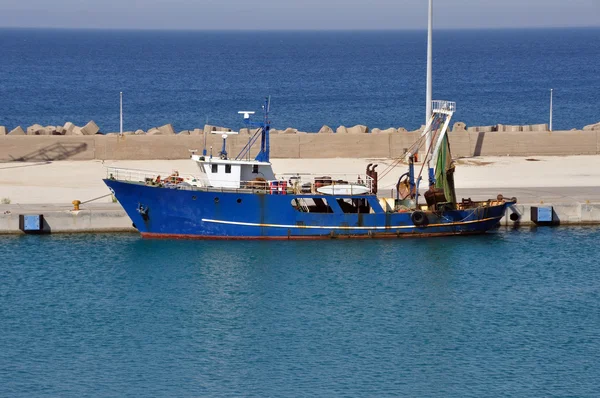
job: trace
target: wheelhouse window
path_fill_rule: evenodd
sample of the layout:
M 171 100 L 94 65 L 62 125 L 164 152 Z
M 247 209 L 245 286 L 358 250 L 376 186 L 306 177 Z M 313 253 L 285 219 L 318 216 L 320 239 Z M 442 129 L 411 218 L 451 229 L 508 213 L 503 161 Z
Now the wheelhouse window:
M 257 174 L 258 174 L 259 170 L 259 169 L 258 165 L 253 165 L 252 169 L 252 173 Z
M 231 173 L 231 166 L 230 164 L 226 164 L 225 167 L 225 173 Z
M 211 167 L 211 172 L 213 173 L 217 173 L 218 171 L 218 165 L 216 164 L 212 164 Z

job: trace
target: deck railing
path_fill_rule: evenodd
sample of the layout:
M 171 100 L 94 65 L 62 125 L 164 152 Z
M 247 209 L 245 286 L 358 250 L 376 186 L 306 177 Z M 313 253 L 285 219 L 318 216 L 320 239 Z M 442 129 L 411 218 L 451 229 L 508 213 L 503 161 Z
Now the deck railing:
M 231 184 L 231 181 L 217 181 L 211 180 L 210 184 L 208 179 L 188 174 L 180 174 L 175 171 L 167 172 L 111 167 L 107 167 L 105 176 L 109 179 L 141 183 L 155 186 L 159 185 L 177 189 L 210 191 L 215 192 L 236 192 L 278 194 L 303 194 L 322 195 L 318 192 L 318 188 L 332 186 L 335 194 L 335 187 L 347 187 L 342 191 L 349 191 L 349 195 L 363 193 L 361 187 L 365 188 L 371 194 L 374 184 L 373 178 L 365 175 L 347 174 L 314 174 L 288 173 L 280 174 L 278 179 L 271 181 L 254 180 L 250 181 L 240 181 L 240 187 L 236 188 L 219 186 L 219 182 Z
M 155 180 L 160 176 L 168 177 L 173 172 L 164 172 L 144 170 L 112 167 L 106 167 L 106 174 L 108 179 L 114 179 L 122 181 L 144 182 L 148 179 Z
M 282 180 L 288 181 L 289 185 L 295 186 L 303 190 L 311 186 L 313 193 L 317 189 L 321 187 L 333 185 L 333 186 L 348 185 L 352 187 L 365 187 L 369 193 L 373 191 L 374 181 L 372 177 L 363 174 L 331 173 L 324 174 L 304 173 L 284 173 L 279 175 Z
M 456 102 L 451 101 L 439 100 L 435 100 L 433 101 L 432 102 L 432 108 L 433 112 L 445 113 L 448 112 L 455 112 L 456 110 Z

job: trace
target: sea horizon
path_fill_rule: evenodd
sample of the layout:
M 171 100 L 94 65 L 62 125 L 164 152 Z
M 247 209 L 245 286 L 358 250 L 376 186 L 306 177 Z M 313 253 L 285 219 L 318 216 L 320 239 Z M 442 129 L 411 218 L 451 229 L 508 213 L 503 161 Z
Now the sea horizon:
M 230 32 L 234 33 L 243 32 L 279 32 L 302 33 L 333 33 L 338 32 L 342 33 L 397 32 L 427 32 L 427 28 L 396 28 L 392 29 L 384 28 L 379 29 L 375 28 L 363 29 L 255 29 L 236 29 L 228 28 L 224 29 L 218 28 L 207 29 L 177 28 L 133 28 L 119 27 L 115 28 L 109 27 L 64 27 L 42 26 L 0 26 L 0 30 L 65 30 L 70 31 L 74 30 L 95 31 L 156 32 L 206 32 L 225 33 Z M 504 31 L 555 30 L 600 30 L 600 25 L 590 25 L 588 26 L 542 26 L 520 27 L 456 27 L 434 28 L 433 32 L 458 31 Z

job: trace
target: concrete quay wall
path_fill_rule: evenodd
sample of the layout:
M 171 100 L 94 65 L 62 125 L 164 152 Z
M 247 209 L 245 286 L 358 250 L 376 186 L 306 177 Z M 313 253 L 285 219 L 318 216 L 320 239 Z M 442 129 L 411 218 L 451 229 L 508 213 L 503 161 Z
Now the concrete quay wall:
M 19 215 L 35 215 L 42 214 L 44 218 L 43 233 L 79 233 L 102 232 L 137 232 L 128 216 L 119 204 L 115 203 L 114 205 L 88 206 L 78 211 L 72 211 L 67 207 L 48 206 L 40 207 L 29 205 L 0 205 L 0 234 L 22 234 L 19 228 Z
M 81 233 L 104 232 L 136 232 L 128 216 L 118 203 L 107 205 L 89 205 L 79 211 L 71 211 L 67 207 L 59 208 L 52 206 L 37 207 L 33 205 L 0 205 L 0 234 L 24 234 L 19 228 L 19 215 L 43 214 L 44 218 L 43 233 Z M 559 204 L 518 204 L 508 209 L 505 217 L 501 220 L 500 225 L 506 227 L 528 227 L 536 225 L 531 221 L 531 206 L 553 206 L 555 220 L 557 224 L 565 226 L 586 225 L 600 225 L 600 203 L 571 203 Z M 516 220 L 510 219 L 513 212 L 518 216 Z
M 190 149 L 202 150 L 204 141 L 203 135 L 136 135 L 120 136 L 116 135 L 66 136 L 0 136 L 0 161 L 39 161 L 74 160 L 119 160 L 182 159 L 190 157 Z M 454 157 L 493 156 L 591 155 L 600 154 L 600 131 L 580 131 L 530 132 L 453 132 L 449 134 Z M 272 158 L 393 158 L 400 157 L 418 138 L 419 132 L 399 132 L 386 134 L 312 134 L 306 133 L 284 134 L 273 134 L 270 138 Z M 248 134 L 230 136 L 227 141 L 227 150 L 230 156 L 236 156 L 248 142 Z M 222 136 L 212 134 L 207 136 L 207 148 L 213 147 L 213 154 L 217 156 L 222 146 Z M 255 148 L 251 155 L 257 153 Z
M 538 206 L 552 206 L 553 210 L 553 221 L 558 225 L 600 225 L 600 203 L 582 203 L 573 202 L 569 203 L 559 203 L 553 204 L 549 203 L 539 204 L 518 204 L 508 208 L 504 218 L 499 222 L 503 226 L 511 227 L 528 226 L 532 226 L 536 224 L 531 220 L 531 208 Z M 514 219 L 510 219 L 513 213 L 515 214 Z

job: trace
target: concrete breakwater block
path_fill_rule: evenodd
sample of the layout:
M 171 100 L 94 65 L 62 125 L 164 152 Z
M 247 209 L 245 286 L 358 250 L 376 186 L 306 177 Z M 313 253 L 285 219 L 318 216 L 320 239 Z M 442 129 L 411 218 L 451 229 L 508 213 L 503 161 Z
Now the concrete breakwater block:
M 17 127 L 9 132 L 8 135 L 26 135 L 25 131 L 20 127 L 22 126 L 17 126 Z
M 38 124 L 34 124 L 34 125 L 27 127 L 27 129 L 26 131 L 27 135 L 46 135 L 46 132 L 44 127 Z
M 85 126 L 81 128 L 81 133 L 84 135 L 93 135 L 97 134 L 100 130 L 96 123 L 93 121 L 89 121 Z
M 75 125 L 71 122 L 67 122 L 63 127 L 64 136 L 65 135 L 74 135 L 79 136 L 84 135 L 84 132 L 83 132 L 81 127 Z M 92 129 L 92 127 L 90 127 L 90 132 Z
M 391 128 L 385 129 L 384 130 L 377 128 L 375 128 L 371 130 L 371 134 L 392 134 L 397 133 L 397 130 L 395 128 Z
M 168 124 L 158 127 L 158 129 L 161 133 L 163 135 L 174 135 L 175 133 L 175 131 L 172 125 L 171 124 Z
M 333 129 L 326 125 L 325 125 L 321 127 L 321 129 L 317 132 L 320 134 L 332 134 L 334 133 Z
M 157 128 L 150 128 L 146 133 L 146 135 L 161 135 L 161 133 L 159 129 Z
M 595 124 L 585 126 L 583 129 L 585 131 L 600 131 L 600 122 Z
M 293 128 L 292 128 L 289 127 L 284 130 L 283 130 L 281 134 L 294 134 L 298 133 L 298 130 Z
M 64 134 L 67 135 L 72 135 L 73 132 L 76 126 L 71 122 L 66 122 L 63 127 Z
M 42 126 L 38 124 L 31 125 L 27 129 L 27 135 L 63 135 L 64 129 L 62 126 L 51 126 L 53 125 Z
M 6 127 L 4 126 L 0 126 L 0 135 L 6 135 L 7 133 Z
M 203 131 L 208 134 L 214 131 L 219 131 L 228 132 L 232 131 L 230 128 L 219 126 L 210 125 L 206 124 Z
M 467 126 L 465 122 L 455 122 L 452 128 L 452 132 L 467 132 Z
M 172 125 L 171 124 L 167 124 L 162 126 L 149 129 L 146 134 L 149 135 L 174 135 L 176 134 L 174 129 Z
M 367 126 L 361 125 L 356 125 L 352 127 L 339 126 L 336 130 L 336 134 L 362 134 L 369 133 L 369 129 Z
M 369 129 L 367 126 L 361 125 L 356 125 L 354 126 L 346 129 L 349 134 L 362 134 L 369 133 Z
M 336 134 L 362 134 L 369 133 L 369 129 L 367 126 L 361 125 L 356 125 L 352 127 L 339 126 L 336 130 Z

